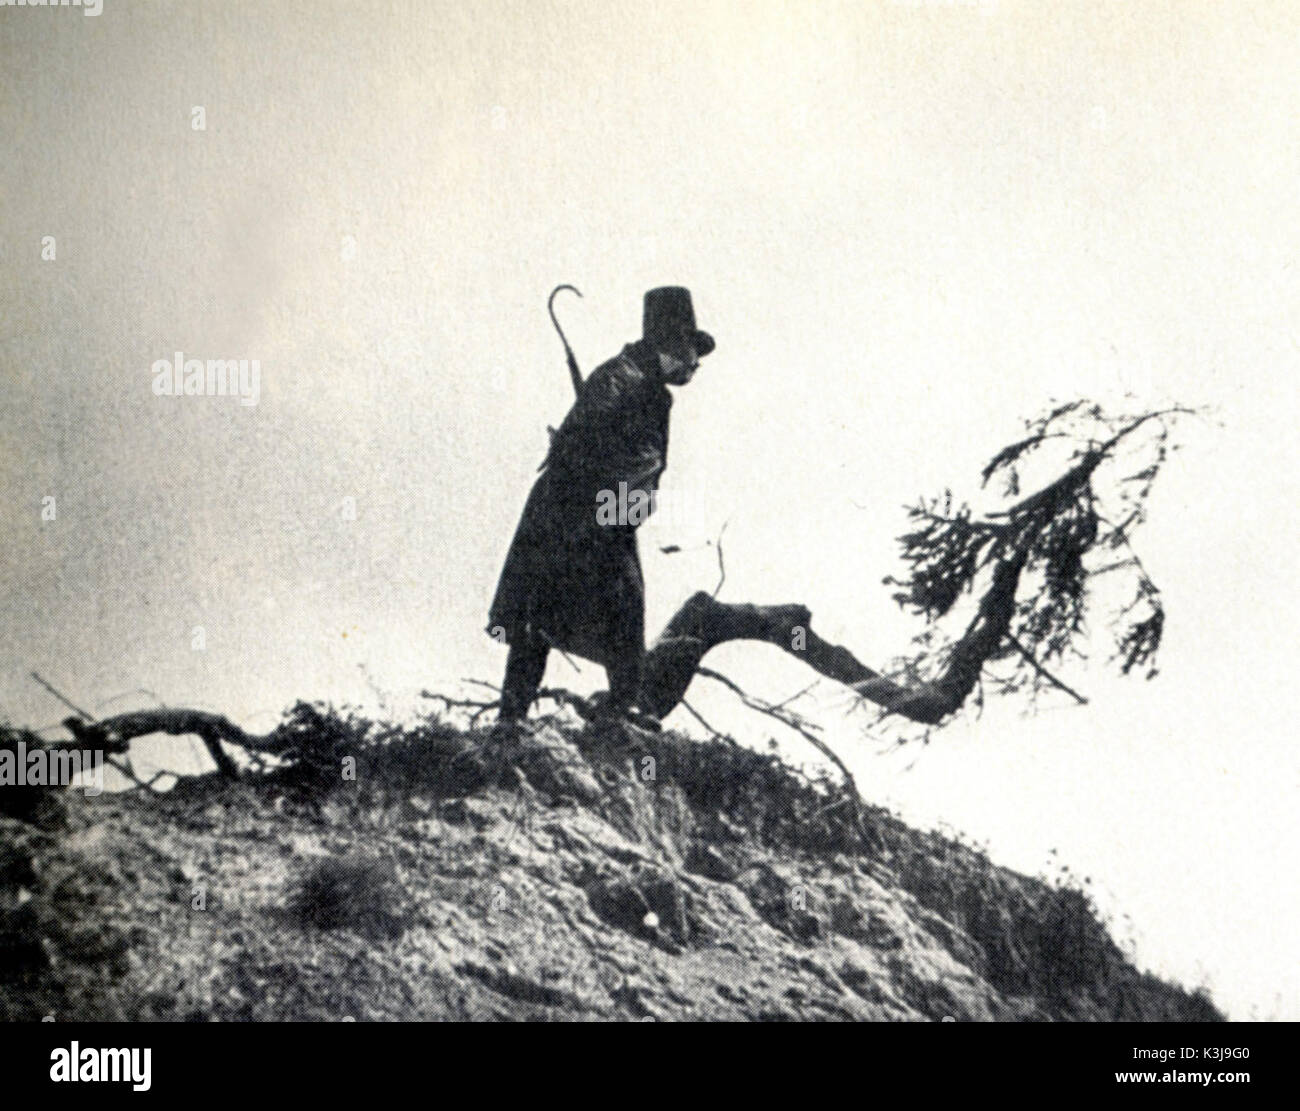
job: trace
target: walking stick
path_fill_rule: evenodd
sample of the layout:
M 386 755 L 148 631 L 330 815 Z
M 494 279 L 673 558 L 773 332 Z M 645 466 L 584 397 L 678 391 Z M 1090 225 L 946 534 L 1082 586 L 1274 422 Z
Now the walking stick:
M 568 367 L 576 395 L 580 392 L 583 381 L 576 358 L 554 313 L 553 304 L 555 296 L 563 290 L 570 290 L 581 298 L 582 294 L 573 285 L 561 284 L 552 291 L 548 299 L 548 311 L 553 324 L 564 346 Z

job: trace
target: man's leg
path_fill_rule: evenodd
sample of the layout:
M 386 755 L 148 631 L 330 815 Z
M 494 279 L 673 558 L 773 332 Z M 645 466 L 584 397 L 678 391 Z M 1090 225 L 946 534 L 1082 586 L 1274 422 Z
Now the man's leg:
M 618 582 L 621 603 L 616 612 L 608 641 L 605 669 L 608 677 L 609 694 L 600 716 L 616 720 L 630 720 L 653 728 L 652 720 L 638 713 L 632 713 L 640 694 L 646 652 L 644 626 L 644 586 L 636 544 L 635 530 L 628 530 L 621 535 L 622 544 L 616 551 L 617 564 L 612 571 Z
M 525 719 L 539 687 L 545 671 L 549 648 L 544 640 L 521 637 L 510 646 L 503 683 L 501 705 L 498 717 L 499 722 L 513 722 Z
M 604 708 L 607 715 L 614 718 L 625 717 L 636 701 L 639 694 L 643 672 L 644 650 L 634 645 L 628 647 L 606 666 L 609 688 L 609 698 Z

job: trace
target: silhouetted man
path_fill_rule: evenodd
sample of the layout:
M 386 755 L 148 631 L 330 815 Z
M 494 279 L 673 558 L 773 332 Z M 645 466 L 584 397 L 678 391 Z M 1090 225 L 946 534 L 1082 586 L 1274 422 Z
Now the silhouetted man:
M 694 375 L 700 358 L 714 350 L 714 338 L 697 329 L 689 290 L 666 286 L 645 293 L 642 338 L 591 373 L 558 431 L 528 499 L 504 565 L 490 613 L 488 632 L 510 644 L 499 720 L 521 721 L 535 698 L 551 647 L 603 664 L 610 692 L 601 709 L 602 718 L 657 725 L 635 708 L 645 652 L 643 582 L 635 530 L 648 517 L 667 459 L 669 410 L 673 401 L 666 385 L 686 385 Z

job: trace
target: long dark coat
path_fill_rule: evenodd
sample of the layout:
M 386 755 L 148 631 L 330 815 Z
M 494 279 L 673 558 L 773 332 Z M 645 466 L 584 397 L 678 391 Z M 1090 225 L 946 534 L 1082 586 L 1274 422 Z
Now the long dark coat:
M 632 345 L 593 371 L 554 437 L 541 474 L 530 493 L 503 568 L 490 612 L 488 632 L 513 644 L 523 637 L 538 637 L 552 646 L 604 665 L 623 657 L 630 651 L 644 651 L 644 587 L 635 534 L 638 521 L 611 525 L 596 513 L 602 499 L 617 498 L 624 483 L 624 504 L 633 504 L 635 491 L 652 498 L 667 462 L 668 422 L 672 399 L 666 386 L 643 365 L 647 354 Z

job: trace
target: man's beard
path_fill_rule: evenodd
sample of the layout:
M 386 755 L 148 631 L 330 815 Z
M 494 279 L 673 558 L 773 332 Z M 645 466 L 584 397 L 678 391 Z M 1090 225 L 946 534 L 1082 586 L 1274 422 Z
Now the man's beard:
M 683 385 L 690 381 L 698 368 L 698 362 L 693 363 L 664 352 L 660 352 L 659 356 L 661 376 L 666 383 L 677 385 Z

